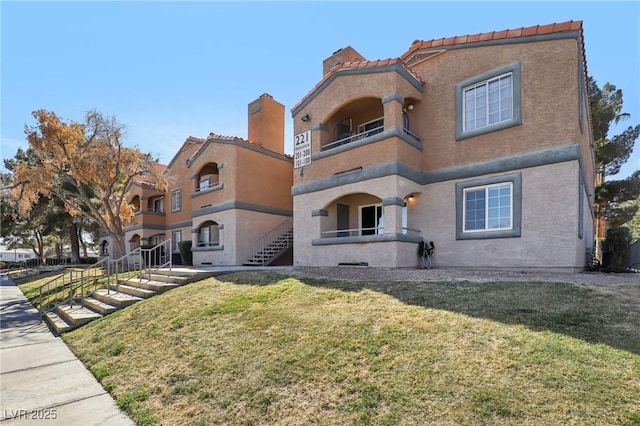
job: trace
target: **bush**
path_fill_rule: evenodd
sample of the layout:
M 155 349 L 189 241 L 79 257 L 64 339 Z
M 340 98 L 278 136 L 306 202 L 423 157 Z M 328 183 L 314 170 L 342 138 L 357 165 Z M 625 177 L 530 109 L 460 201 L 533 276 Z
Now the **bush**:
M 626 270 L 629 256 L 632 237 L 629 229 L 625 227 L 619 227 L 615 228 L 611 228 L 607 230 L 605 240 L 603 244 L 603 266 L 610 271 L 618 272 L 622 272 Z
M 182 259 L 182 263 L 185 265 L 192 265 L 192 251 L 191 253 L 192 241 L 190 240 L 186 240 L 178 242 L 178 248 Z

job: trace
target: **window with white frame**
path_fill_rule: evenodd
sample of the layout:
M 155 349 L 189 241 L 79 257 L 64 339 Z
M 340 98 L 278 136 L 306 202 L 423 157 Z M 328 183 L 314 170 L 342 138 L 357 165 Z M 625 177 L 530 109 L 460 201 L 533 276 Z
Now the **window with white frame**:
M 181 210 L 182 199 L 181 194 L 181 189 L 177 189 L 173 191 L 172 190 L 171 199 L 171 208 L 172 212 L 179 211 Z
M 381 234 L 384 232 L 383 217 L 383 208 L 382 204 L 375 204 L 373 205 L 365 205 L 360 207 L 360 231 L 361 235 L 370 235 Z
M 153 212 L 159 213 L 163 213 L 164 211 L 164 197 L 157 197 L 159 198 L 152 199 L 151 202 L 150 210 Z
M 478 75 L 456 84 L 456 140 L 460 140 L 522 124 L 521 97 L 521 66 L 519 61 Z
M 464 188 L 464 226 L 463 231 L 468 232 L 511 229 L 512 225 L 512 195 L 513 187 L 511 183 L 506 183 L 480 187 Z
M 456 183 L 456 240 L 472 239 L 521 237 L 522 207 L 522 176 L 521 171 L 503 175 L 477 179 Z
M 464 89 L 464 132 L 509 120 L 513 119 L 513 94 L 512 73 L 507 73 Z

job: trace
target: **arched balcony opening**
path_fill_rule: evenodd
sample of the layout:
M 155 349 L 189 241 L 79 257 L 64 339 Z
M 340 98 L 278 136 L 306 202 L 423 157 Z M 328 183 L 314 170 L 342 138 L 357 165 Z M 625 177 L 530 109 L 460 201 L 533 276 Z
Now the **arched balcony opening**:
M 135 195 L 130 201 L 130 203 L 133 207 L 134 212 L 136 212 L 136 213 L 140 211 L 140 197 L 139 195 Z
M 219 232 L 219 226 L 217 222 L 211 221 L 207 221 L 198 226 L 198 236 L 197 247 L 212 247 L 220 245 Z
M 355 100 L 347 104 L 333 113 L 326 123 L 330 133 L 330 140 L 322 145 L 322 150 L 330 149 L 366 138 L 382 132 L 384 129 L 384 109 L 381 98 L 369 97 Z
M 374 195 L 366 193 L 353 193 L 341 197 L 328 204 L 324 209 L 327 213 L 321 224 L 321 237 L 325 238 L 358 236 L 377 235 L 384 233 L 384 221 L 382 200 L 378 197 Z
M 203 191 L 207 190 L 213 187 L 219 183 L 219 172 L 218 163 L 212 162 L 204 165 L 200 170 L 197 175 L 195 192 Z
M 141 243 L 141 238 L 139 234 L 134 234 L 128 242 L 129 242 L 130 251 L 132 251 L 140 247 Z

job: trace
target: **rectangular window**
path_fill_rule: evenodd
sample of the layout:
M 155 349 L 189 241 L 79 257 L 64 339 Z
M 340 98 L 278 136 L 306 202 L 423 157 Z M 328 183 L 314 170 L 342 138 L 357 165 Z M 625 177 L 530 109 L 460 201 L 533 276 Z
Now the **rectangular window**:
M 181 189 L 177 189 L 177 190 L 172 191 L 171 199 L 172 205 L 171 210 L 172 208 L 172 212 L 179 211 L 181 210 Z
M 494 230 L 507 230 L 512 228 L 513 204 L 513 183 L 501 183 L 493 185 L 482 187 L 465 188 L 463 192 L 464 201 L 464 207 L 463 232 L 468 232 Z
M 476 84 L 473 86 L 464 89 L 464 131 L 467 131 L 510 120 L 513 118 L 513 96 L 512 73 L 508 73 Z
M 178 243 L 181 241 L 181 231 L 179 230 L 177 231 L 172 231 L 172 249 L 177 252 L 178 251 L 179 251 Z
M 502 130 L 522 124 L 521 85 L 521 67 L 520 62 L 514 62 L 501 67 L 490 70 L 455 84 L 456 120 L 456 141 L 474 137 L 491 132 Z
M 164 197 L 160 197 L 152 200 L 152 205 L 151 209 L 153 212 L 160 213 L 164 212 Z

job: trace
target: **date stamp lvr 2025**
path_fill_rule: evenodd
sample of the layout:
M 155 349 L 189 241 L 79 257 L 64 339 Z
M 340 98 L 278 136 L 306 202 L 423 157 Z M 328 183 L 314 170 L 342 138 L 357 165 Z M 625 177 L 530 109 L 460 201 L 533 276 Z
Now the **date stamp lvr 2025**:
M 57 409 L 8 409 L 10 410 L 5 409 L 3 413 L 4 419 L 37 420 L 55 420 L 58 416 Z

